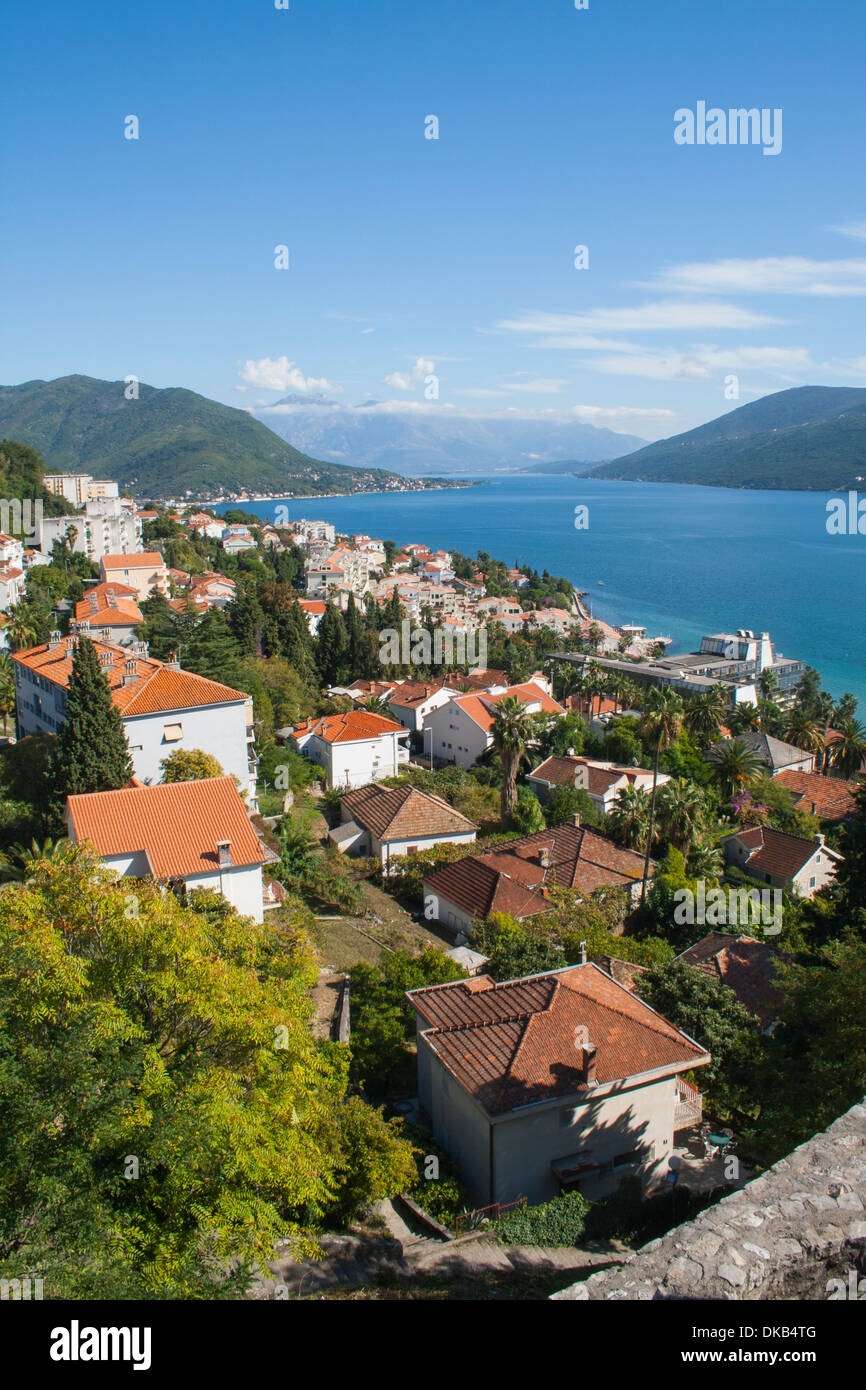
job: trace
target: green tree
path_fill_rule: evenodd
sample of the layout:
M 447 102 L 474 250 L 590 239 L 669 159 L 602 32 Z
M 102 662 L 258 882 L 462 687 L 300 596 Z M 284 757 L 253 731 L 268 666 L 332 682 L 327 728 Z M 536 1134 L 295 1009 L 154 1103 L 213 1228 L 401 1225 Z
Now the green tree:
M 329 600 L 319 626 L 316 657 L 320 678 L 323 685 L 328 686 L 341 684 L 348 676 L 348 641 L 345 624 L 339 610 Z
M 163 782 L 168 783 L 205 779 L 224 775 L 223 768 L 214 756 L 200 749 L 177 749 L 160 762 Z
M 721 790 L 729 801 L 733 799 L 749 788 L 755 778 L 760 775 L 764 768 L 760 755 L 742 740 L 734 738 L 724 740 L 711 749 L 707 755 L 707 759 L 714 769 Z
M 618 843 L 626 847 L 635 848 L 644 843 L 649 829 L 650 796 L 644 788 L 629 785 L 618 792 L 608 816 L 607 823 L 611 834 Z
M 198 914 L 152 883 L 117 879 L 76 846 L 61 864 L 47 859 L 32 865 L 27 883 L 0 888 L 0 1258 L 6 1278 L 39 1267 L 54 1297 L 210 1297 L 243 1290 L 253 1264 L 270 1258 L 276 1238 L 288 1238 L 296 1255 L 315 1252 L 315 1228 L 341 1200 L 342 1173 L 363 1149 L 363 1137 L 342 1131 L 342 1112 L 346 1086 L 346 1050 L 313 1040 L 307 991 L 316 969 L 298 974 L 295 940 L 279 927 L 215 913 Z M 375 1154 L 365 1170 L 374 1177 L 387 1166 Z M 395 1168 L 407 1157 L 394 1150 Z
M 545 804 L 545 813 L 548 825 L 553 826 L 572 822 L 575 815 L 580 815 L 581 824 L 596 828 L 600 821 L 600 816 L 592 799 L 584 789 L 566 785 L 559 785 L 552 790 Z
M 649 877 L 650 859 L 654 835 L 654 822 L 660 754 L 679 737 L 683 721 L 683 698 L 670 688 L 653 687 L 647 694 L 642 732 L 646 740 L 655 746 L 652 791 L 650 801 L 644 872 L 641 895 L 641 903 L 645 900 Z
M 510 819 L 511 828 L 517 831 L 522 836 L 533 834 L 546 828 L 545 816 L 540 803 L 536 795 L 526 787 L 521 786 L 518 790 L 518 795 Z
M 74 651 L 66 703 L 65 718 L 59 729 L 49 768 L 49 775 L 60 806 L 68 795 L 118 789 L 128 782 L 132 774 L 132 765 L 121 715 L 113 701 L 107 679 L 100 666 L 96 648 L 88 638 L 78 637 Z
M 749 1051 L 757 1028 L 755 1019 L 739 1002 L 730 987 L 705 972 L 678 960 L 652 967 L 641 979 L 640 988 L 641 997 L 672 1023 L 700 1044 L 711 1054 L 712 1063 L 697 1073 L 699 1087 L 706 1093 L 711 1107 L 727 1114 L 749 1106 L 743 1090 L 742 1072 L 744 1057 Z
M 514 809 L 517 797 L 516 782 L 518 769 L 530 735 L 530 725 L 525 704 L 513 696 L 506 696 L 495 705 L 491 731 L 493 747 L 501 758 L 503 771 L 501 791 L 501 815 L 504 822 Z

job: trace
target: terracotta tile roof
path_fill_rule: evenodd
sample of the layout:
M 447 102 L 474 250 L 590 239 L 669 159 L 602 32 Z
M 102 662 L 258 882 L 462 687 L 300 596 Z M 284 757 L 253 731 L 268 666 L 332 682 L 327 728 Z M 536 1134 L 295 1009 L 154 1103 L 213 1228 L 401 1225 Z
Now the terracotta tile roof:
M 793 879 L 804 867 L 819 848 L 830 858 L 839 859 L 826 845 L 820 847 L 815 841 L 788 834 L 766 826 L 754 826 L 745 828 L 721 840 L 722 846 L 736 839 L 751 852 L 743 868 L 748 872 L 757 870 L 788 880 Z
M 394 689 L 387 703 L 403 708 L 412 708 L 423 703 L 435 692 L 450 685 L 445 679 L 438 679 L 427 683 L 405 681 Z
M 241 701 L 248 698 L 244 693 L 186 671 L 171 669 L 153 658 L 134 656 L 131 650 L 91 637 L 91 641 L 99 656 L 110 656 L 111 664 L 102 668 L 108 682 L 113 701 L 124 717 Z M 13 654 L 13 660 L 62 688 L 68 689 L 72 666 L 74 639 L 66 638 L 53 648 L 50 643 Z M 138 679 L 126 685 L 128 663 L 133 663 Z
M 643 878 L 643 856 L 583 827 L 562 825 L 507 843 L 484 854 L 471 856 L 433 870 L 424 880 L 424 889 L 444 898 L 473 918 L 481 919 L 496 910 L 521 918 L 550 908 L 543 892 L 550 887 L 575 888 L 588 892 L 603 886 L 627 887 Z M 548 866 L 541 862 L 549 857 Z
M 298 599 L 298 604 L 306 613 L 322 615 L 326 612 L 326 605 L 324 601 L 320 600 L 316 600 Z
M 475 824 L 458 812 L 444 799 L 410 786 L 390 788 L 373 785 L 345 792 L 341 799 L 341 804 L 358 824 L 371 831 L 380 839 L 387 841 L 409 840 L 449 834 L 465 834 L 477 830 Z
M 787 769 L 777 774 L 774 781 L 794 794 L 798 806 L 825 821 L 841 821 L 853 816 L 856 808 L 855 796 L 858 782 L 836 779 L 819 774 Z
M 650 770 L 611 764 L 599 764 L 581 757 L 552 756 L 530 773 L 530 777 L 554 785 L 574 786 L 577 773 L 584 768 L 586 773 L 586 789 L 595 796 L 602 796 L 612 786 L 624 778 L 633 783 L 638 775 L 651 776 Z
M 149 567 L 157 568 L 164 565 L 163 556 L 158 552 L 136 552 L 128 554 L 102 556 L 100 562 L 105 570 L 120 569 L 135 569 Z
M 292 728 L 292 736 L 296 738 L 313 733 L 328 743 L 333 743 L 371 739 L 395 732 L 405 734 L 403 726 L 394 721 L 370 712 L 355 709 L 344 713 L 308 719 Z
M 588 1049 L 595 1049 L 595 1084 L 604 1085 L 664 1068 L 683 1071 L 709 1063 L 710 1057 L 700 1046 L 592 963 L 497 985 L 487 976 L 409 992 L 407 996 L 421 1017 L 422 1035 L 457 1082 L 491 1115 L 502 1114 L 514 1108 L 593 1091 L 596 1087 L 587 1075 Z
M 68 797 L 66 815 L 76 841 L 90 843 L 102 858 L 145 852 L 153 875 L 162 879 L 215 872 L 218 865 L 217 844 L 229 840 L 232 867 L 246 867 L 263 864 L 267 858 L 231 776 L 192 781 L 125 788 L 120 790 Z
M 778 966 L 792 958 L 753 938 L 720 932 L 711 932 L 680 955 L 677 959 L 702 971 L 730 987 L 742 1005 L 766 1026 L 777 1017 L 783 996 L 775 980 Z
M 94 629 L 102 626 L 139 624 L 145 620 L 134 598 L 135 591 L 128 586 L 106 582 L 92 587 L 75 607 L 75 620 L 78 624 L 87 620 Z
M 507 698 L 516 698 L 525 705 L 539 704 L 541 711 L 552 713 L 564 713 L 563 707 L 546 694 L 539 686 L 529 682 L 524 684 L 512 686 L 497 694 L 482 693 L 478 694 L 467 694 L 456 697 L 454 703 L 458 704 L 482 729 L 489 730 L 493 723 L 495 706 Z

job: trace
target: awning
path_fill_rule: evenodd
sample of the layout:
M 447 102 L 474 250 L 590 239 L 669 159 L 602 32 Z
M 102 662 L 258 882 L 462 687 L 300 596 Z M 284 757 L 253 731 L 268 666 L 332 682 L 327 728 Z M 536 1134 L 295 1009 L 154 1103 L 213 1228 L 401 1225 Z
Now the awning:
M 600 1163 L 592 1161 L 586 1153 L 578 1153 L 555 1160 L 551 1162 L 551 1169 L 557 1178 L 568 1180 L 584 1174 L 598 1171 L 602 1167 Z

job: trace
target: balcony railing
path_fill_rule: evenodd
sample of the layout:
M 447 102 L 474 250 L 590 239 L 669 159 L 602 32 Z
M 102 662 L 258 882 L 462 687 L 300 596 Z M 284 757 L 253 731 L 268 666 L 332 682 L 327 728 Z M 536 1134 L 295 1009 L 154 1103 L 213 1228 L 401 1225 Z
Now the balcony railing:
M 675 1103 L 674 1120 L 674 1130 L 698 1125 L 702 1119 L 702 1094 L 695 1088 L 681 1078 L 678 1081 L 678 1089 Z

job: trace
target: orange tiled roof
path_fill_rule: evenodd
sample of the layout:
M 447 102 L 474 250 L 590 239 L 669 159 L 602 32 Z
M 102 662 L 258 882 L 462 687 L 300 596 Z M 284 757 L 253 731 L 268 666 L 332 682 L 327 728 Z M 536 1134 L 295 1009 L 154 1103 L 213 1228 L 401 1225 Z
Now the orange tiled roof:
M 783 996 L 776 980 L 777 966 L 790 962 L 791 957 L 775 950 L 757 939 L 720 932 L 711 932 L 680 955 L 677 959 L 700 970 L 730 987 L 740 1002 L 766 1026 L 778 1016 Z
M 489 852 L 440 866 L 424 878 L 425 888 L 447 900 L 473 918 L 482 919 L 494 911 L 507 912 L 516 917 L 533 915 L 551 907 L 544 894 L 549 887 L 575 888 L 588 892 L 600 887 L 626 887 L 642 879 L 643 855 L 618 846 L 611 840 L 584 827 L 565 824 L 505 843 Z M 656 867 L 651 860 L 650 873 Z M 542 858 L 550 858 L 546 866 Z
M 701 1046 L 592 963 L 498 984 L 486 976 L 408 992 L 408 997 L 422 1018 L 422 1035 L 454 1078 L 491 1116 L 519 1107 L 595 1090 L 587 1074 L 588 1049 L 595 1049 L 595 1084 L 604 1085 L 664 1068 L 682 1071 L 707 1064 L 711 1059 Z
M 343 713 L 308 719 L 292 729 L 292 737 L 314 734 L 329 743 L 364 740 L 395 732 L 403 735 L 406 731 L 401 724 L 370 712 L 356 709 Z
M 786 769 L 776 775 L 774 782 L 783 786 L 795 796 L 797 805 L 802 809 L 810 811 L 823 821 L 841 821 L 853 816 L 856 809 L 857 782 L 832 778 L 815 773 Z
M 120 790 L 68 797 L 66 814 L 76 842 L 89 842 L 103 858 L 145 852 L 152 875 L 161 879 L 211 873 L 218 867 L 217 843 L 229 841 L 232 867 L 248 867 L 263 864 L 267 858 L 231 776 L 224 776 L 193 781 L 124 788 Z
M 103 668 L 114 702 L 124 717 L 240 701 L 249 698 L 242 692 L 186 671 L 173 669 L 150 657 L 134 656 L 131 650 L 90 637 L 99 656 L 111 655 L 111 665 Z M 74 651 L 74 639 L 65 638 L 53 647 L 49 643 L 13 654 L 13 660 L 62 688 L 68 689 Z M 133 663 L 138 680 L 125 684 L 128 663 Z
M 105 570 L 120 569 L 135 569 L 147 567 L 161 567 L 164 563 L 162 555 L 158 552 L 137 552 L 124 555 L 103 555 L 100 562 Z
M 466 834 L 476 830 L 475 824 L 458 812 L 444 799 L 410 786 L 387 788 L 373 784 L 345 792 L 340 801 L 358 824 L 370 830 L 382 841 L 398 841 L 452 834 Z

